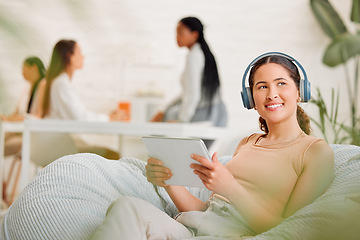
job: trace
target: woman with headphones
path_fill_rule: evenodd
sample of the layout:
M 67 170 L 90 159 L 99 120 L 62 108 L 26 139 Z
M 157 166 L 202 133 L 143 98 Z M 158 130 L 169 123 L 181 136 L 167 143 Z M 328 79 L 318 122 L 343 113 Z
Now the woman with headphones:
M 172 177 L 171 170 L 165 167 L 160 160 L 152 158 L 148 159 L 147 172 L 148 181 L 160 187 L 164 187 L 173 201 L 180 213 L 174 220 L 166 214 L 144 200 L 128 197 L 119 198 L 109 207 L 105 221 L 93 239 L 118 239 L 113 236 L 121 236 L 121 239 L 181 239 L 202 236 L 233 237 L 252 236 L 269 230 L 323 194 L 332 181 L 334 174 L 334 166 L 333 151 L 324 140 L 310 136 L 309 120 L 304 111 L 298 106 L 298 102 L 307 102 L 310 98 L 310 87 L 304 69 L 294 58 L 281 53 L 267 53 L 255 59 L 246 70 L 243 79 L 243 88 L 247 81 L 250 87 L 243 89 L 244 106 L 249 109 L 254 108 L 260 116 L 260 127 L 264 134 L 253 134 L 241 140 L 231 160 L 225 165 L 219 163 L 216 152 L 212 158 L 212 162 L 198 155 L 191 156 L 200 164 L 191 164 L 195 174 L 201 179 L 207 189 L 213 192 L 206 204 L 189 193 L 184 186 L 165 185 L 164 181 Z M 301 78 L 296 64 L 303 73 L 305 79 Z

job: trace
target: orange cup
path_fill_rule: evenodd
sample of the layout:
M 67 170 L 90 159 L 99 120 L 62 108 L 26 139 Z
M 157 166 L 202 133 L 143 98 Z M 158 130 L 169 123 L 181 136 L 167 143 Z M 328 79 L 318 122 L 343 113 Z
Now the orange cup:
M 119 110 L 122 110 L 126 115 L 124 120 L 126 121 L 130 121 L 131 117 L 131 103 L 129 102 L 125 102 L 125 101 L 123 102 L 119 102 L 118 105 Z

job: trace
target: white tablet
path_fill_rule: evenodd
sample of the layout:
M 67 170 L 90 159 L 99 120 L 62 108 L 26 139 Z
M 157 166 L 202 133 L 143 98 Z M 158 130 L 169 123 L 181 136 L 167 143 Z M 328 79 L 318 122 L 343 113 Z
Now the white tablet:
M 195 187 L 205 187 L 202 182 L 197 175 L 193 173 L 193 169 L 189 167 L 191 163 L 199 163 L 191 158 L 192 153 L 205 157 L 211 162 L 211 158 L 206 147 L 204 143 L 201 139 L 181 138 L 152 137 L 143 137 L 142 140 L 146 146 L 147 149 L 150 156 L 158 159 L 162 161 L 167 168 L 171 169 L 173 175 L 170 180 L 165 181 L 166 184 L 173 185 L 179 185 Z

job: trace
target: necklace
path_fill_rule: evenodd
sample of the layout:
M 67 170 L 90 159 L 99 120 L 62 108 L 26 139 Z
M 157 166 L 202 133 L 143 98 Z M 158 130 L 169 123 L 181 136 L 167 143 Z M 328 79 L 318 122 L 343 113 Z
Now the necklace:
M 256 145 L 263 146 L 267 146 L 279 144 L 285 143 L 293 141 L 297 139 L 304 134 L 301 130 L 300 134 L 293 138 L 288 139 L 279 141 L 274 143 L 262 144 L 260 145 L 260 143 L 262 139 L 266 139 L 267 135 L 268 134 L 262 135 L 255 141 L 255 143 Z

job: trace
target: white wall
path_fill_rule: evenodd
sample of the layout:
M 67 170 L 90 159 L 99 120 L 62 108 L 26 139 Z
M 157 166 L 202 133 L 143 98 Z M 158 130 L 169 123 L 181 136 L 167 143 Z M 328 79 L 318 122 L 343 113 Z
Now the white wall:
M 11 31 L 0 28 L 0 77 L 1 81 L 0 112 L 9 112 L 15 107 L 15 101 L 24 82 L 20 70 L 23 59 L 29 55 L 39 55 L 48 64 L 53 46 L 60 38 L 71 38 L 77 40 L 86 56 L 84 69 L 76 73 L 74 82 L 87 105 L 95 111 L 107 112 L 115 106 L 116 101 L 129 98 L 138 90 L 151 82 L 164 91 L 167 101 L 180 91 L 179 79 L 186 51 L 177 48 L 175 40 L 175 28 L 179 19 L 185 16 L 194 15 L 200 18 L 206 25 L 205 36 L 216 58 L 221 76 L 223 97 L 230 114 L 229 126 L 241 135 L 245 135 L 252 129 L 257 129 L 257 113 L 244 109 L 239 95 L 242 73 L 249 62 L 259 54 L 269 51 L 283 51 L 297 58 L 307 70 L 314 91 L 316 87 L 321 87 L 323 94 L 330 100 L 330 88 L 342 85 L 344 77 L 342 69 L 325 67 L 321 62 L 322 54 L 329 41 L 318 25 L 311 11 L 308 0 L 279 0 L 275 1 L 261 0 L 252 1 L 238 0 L 199 0 L 195 1 L 187 0 L 180 1 L 158 0 L 99 0 L 76 1 L 59 0 L 53 1 L 31 0 L 0 0 L 0 13 L 12 26 Z M 333 5 L 338 9 L 344 20 L 348 21 L 351 4 L 351 0 L 332 0 Z M 304 107 L 310 115 L 316 117 L 316 107 L 309 105 Z M 347 101 L 344 94 L 342 100 Z M 343 108 L 344 114 L 348 110 Z

